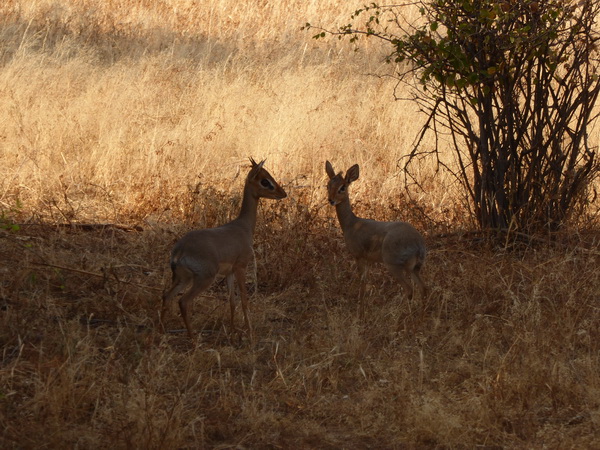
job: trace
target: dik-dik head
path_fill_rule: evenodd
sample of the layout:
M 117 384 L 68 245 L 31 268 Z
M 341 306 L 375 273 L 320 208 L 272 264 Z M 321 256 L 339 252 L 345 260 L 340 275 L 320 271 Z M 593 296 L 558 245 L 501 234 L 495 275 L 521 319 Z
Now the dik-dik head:
M 265 161 L 263 159 L 260 163 L 256 163 L 251 157 L 250 160 L 252 167 L 247 177 L 246 184 L 250 186 L 256 198 L 281 199 L 288 197 L 286 193 L 263 166 Z
M 358 164 L 355 164 L 348 169 L 345 176 L 342 176 L 342 171 L 336 174 L 330 162 L 327 160 L 325 166 L 326 172 L 330 179 L 327 186 L 328 196 L 329 203 L 335 206 L 348 199 L 348 188 L 351 183 L 359 178 L 359 168 Z

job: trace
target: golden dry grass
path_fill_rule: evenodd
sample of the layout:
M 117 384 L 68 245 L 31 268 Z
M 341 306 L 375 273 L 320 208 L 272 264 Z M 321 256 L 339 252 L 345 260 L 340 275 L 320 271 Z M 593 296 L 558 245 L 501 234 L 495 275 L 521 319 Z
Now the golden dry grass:
M 355 5 L 345 1 L 99 1 L 5 1 L 0 7 L 0 206 L 3 227 L 0 231 L 0 439 L 3 448 L 74 447 L 94 448 L 273 447 L 296 448 L 494 447 L 594 448 L 600 445 L 599 223 L 588 220 L 551 242 L 509 242 L 512 252 L 491 247 L 472 233 L 457 187 L 425 164 L 419 179 L 426 190 L 410 199 L 403 190 L 397 162 L 409 149 L 419 124 L 414 105 L 391 101 L 392 80 L 368 76 L 381 68 L 381 50 L 374 42 L 358 54 L 346 43 L 333 40 L 317 44 L 298 28 L 306 22 L 344 24 Z M 168 254 L 174 241 L 192 227 L 220 225 L 236 214 L 248 156 L 267 159 L 268 170 L 284 184 L 290 198 L 261 205 L 256 235 L 257 282 L 251 282 L 255 346 L 229 328 L 223 283 L 194 303 L 193 324 L 203 337 L 192 347 L 183 333 L 159 334 L 156 324 L 161 292 L 169 280 Z M 358 161 L 363 173 L 350 194 L 361 216 L 410 221 L 426 235 L 430 251 L 424 274 L 432 293 L 425 299 L 404 300 L 397 286 L 381 268 L 370 271 L 367 322 L 357 321 L 355 266 L 346 253 L 335 216 L 325 201 L 324 159 L 343 169 Z M 167 322 L 170 330 L 184 328 L 174 313 Z M 22 224 L 18 232 L 5 229 L 13 221 Z

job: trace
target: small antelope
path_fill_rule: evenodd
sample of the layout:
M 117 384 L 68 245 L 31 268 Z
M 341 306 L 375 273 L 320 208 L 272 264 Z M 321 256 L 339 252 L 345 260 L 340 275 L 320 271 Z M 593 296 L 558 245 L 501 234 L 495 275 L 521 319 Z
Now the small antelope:
M 410 278 L 418 285 L 422 295 L 426 296 L 426 288 L 420 276 L 420 270 L 424 262 L 426 254 L 425 242 L 421 234 L 410 224 L 403 222 L 383 222 L 358 217 L 353 213 L 349 198 L 348 186 L 359 178 L 359 167 L 357 163 L 348 169 L 344 177 L 341 172 L 336 174 L 330 162 L 326 161 L 325 170 L 330 179 L 327 186 L 329 203 L 335 206 L 338 218 L 348 250 L 356 259 L 360 275 L 359 310 L 361 318 L 364 314 L 364 302 L 365 280 L 369 263 L 376 262 L 383 262 L 392 275 L 399 280 L 406 291 L 409 299 L 413 297 L 413 289 Z
M 189 319 L 189 312 L 192 300 L 209 287 L 218 275 L 226 276 L 229 293 L 231 324 L 234 329 L 235 300 L 234 295 L 234 276 L 239 288 L 245 324 L 251 337 L 252 331 L 248 315 L 248 300 L 245 282 L 247 264 L 253 259 L 253 237 L 257 216 L 257 209 L 260 198 L 275 199 L 284 199 L 287 195 L 264 167 L 264 160 L 257 164 L 254 160 L 250 159 L 252 166 L 244 185 L 243 198 L 239 215 L 235 220 L 215 228 L 190 231 L 175 244 L 171 254 L 172 286 L 163 296 L 161 319 L 162 324 L 168 308 L 173 298 L 185 289 L 192 282 L 192 287 L 179 300 L 181 314 L 190 338 L 194 339 Z

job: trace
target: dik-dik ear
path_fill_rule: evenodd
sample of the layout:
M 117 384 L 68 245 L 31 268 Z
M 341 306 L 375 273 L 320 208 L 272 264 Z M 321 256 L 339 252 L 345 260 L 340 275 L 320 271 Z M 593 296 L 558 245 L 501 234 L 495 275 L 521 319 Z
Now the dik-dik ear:
M 263 159 L 260 163 L 256 163 L 253 158 L 249 158 L 252 165 L 251 171 L 250 173 L 250 177 L 253 178 L 259 173 L 263 166 L 265 162 Z
M 335 176 L 335 172 L 330 162 L 328 161 L 326 161 L 325 167 L 327 175 L 328 175 L 330 179 L 334 178 Z
M 348 184 L 352 182 L 357 180 L 359 177 L 359 165 L 355 164 L 347 170 L 346 174 L 345 179 Z
M 252 169 L 253 168 L 257 167 L 261 169 L 265 162 L 265 160 L 263 160 L 259 163 L 256 163 L 254 159 L 251 156 L 249 159 L 252 165 Z

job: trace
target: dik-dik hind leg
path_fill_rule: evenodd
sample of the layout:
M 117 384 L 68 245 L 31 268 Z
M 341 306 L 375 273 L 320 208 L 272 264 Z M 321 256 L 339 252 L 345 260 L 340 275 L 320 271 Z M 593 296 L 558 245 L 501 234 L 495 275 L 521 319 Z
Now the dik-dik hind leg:
M 162 298 L 162 307 L 160 313 L 159 321 L 161 328 L 162 332 L 165 333 L 164 321 L 173 299 L 184 290 L 189 283 L 189 279 L 178 279 L 174 277 L 173 283 L 170 289 L 164 292 Z
M 420 273 L 421 266 L 415 266 L 415 267 L 411 273 L 412 278 L 414 282 L 418 287 L 421 295 L 423 299 L 427 297 L 428 291 L 427 287 L 426 286 L 422 280 Z
M 406 293 L 408 300 L 411 300 L 413 297 L 413 287 L 411 281 L 411 276 L 412 270 L 404 266 L 399 266 L 397 265 L 385 264 L 389 271 L 401 284 Z
M 194 337 L 189 318 L 189 314 L 191 307 L 192 300 L 209 287 L 214 281 L 215 277 L 201 279 L 197 278 L 194 279 L 191 289 L 182 296 L 179 300 L 179 304 L 182 317 L 190 338 L 192 341 Z

